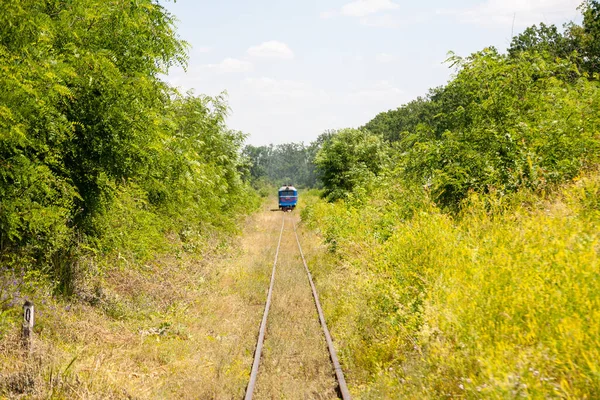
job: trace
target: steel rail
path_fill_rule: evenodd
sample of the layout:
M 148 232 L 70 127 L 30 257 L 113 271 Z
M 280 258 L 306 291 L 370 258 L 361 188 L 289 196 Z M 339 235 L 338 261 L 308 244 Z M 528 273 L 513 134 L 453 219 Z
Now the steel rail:
M 311 287 L 314 300 L 317 310 L 320 322 L 325 336 L 331 359 L 337 379 L 339 388 L 339 393 L 343 400 L 350 400 L 351 398 L 340 363 L 337 356 L 330 333 L 327 327 L 322 308 L 320 304 L 319 297 L 315 286 L 312 277 L 302 250 L 295 224 L 294 225 L 294 231 L 296 240 L 308 279 Z
M 262 320 L 261 322 L 257 344 L 254 355 L 254 359 L 249 382 L 246 391 L 245 400 L 251 400 L 252 398 L 257 379 L 261 356 L 267 324 L 267 320 L 270 307 L 275 277 L 276 268 L 285 222 L 285 213 L 283 218 L 277 247 L 274 260 L 270 282 L 268 293 Z

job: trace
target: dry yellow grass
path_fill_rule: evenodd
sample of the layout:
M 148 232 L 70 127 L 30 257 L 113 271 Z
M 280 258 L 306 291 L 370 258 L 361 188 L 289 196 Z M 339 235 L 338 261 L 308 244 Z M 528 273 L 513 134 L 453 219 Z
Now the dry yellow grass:
M 82 300 L 69 304 L 46 295 L 39 308 L 33 354 L 26 356 L 16 347 L 18 327 L 0 341 L 0 397 L 36 399 L 238 399 L 243 397 L 248 380 L 283 214 L 269 211 L 268 203 L 264 208 L 246 221 L 243 234 L 222 256 L 212 255 L 201 260 L 188 255 L 163 258 L 141 268 L 135 268 L 116 258 L 115 265 L 101 279 L 102 285 L 83 290 Z M 293 226 L 298 220 L 298 214 L 286 214 L 286 229 L 283 237 L 265 346 L 255 398 L 314 399 L 336 398 L 334 375 L 308 283 L 294 238 Z
M 247 220 L 241 241 L 227 251 L 230 255 L 199 260 L 175 257 L 158 261 L 142 270 L 115 268 L 106 275 L 100 306 L 93 307 L 82 302 L 68 306 L 48 298 L 48 304 L 39 306 L 41 312 L 36 325 L 36 340 L 34 354 L 26 360 L 14 348 L 14 337 L 6 336 L 0 344 L 0 388 L 11 397 L 36 398 L 74 398 L 95 399 L 118 398 L 155 399 L 173 398 L 202 399 L 226 399 L 242 397 L 248 380 L 258 326 L 262 313 L 280 220 L 266 209 Z
M 333 368 L 329 357 L 310 288 L 295 239 L 293 225 L 300 219 L 294 214 L 287 214 L 275 279 L 272 304 L 268 322 L 265 343 L 257 382 L 256 399 L 326 399 L 338 398 L 335 391 L 336 385 Z
M 303 214 L 304 221 L 320 233 L 329 249 L 305 247 L 326 313 L 354 399 L 412 399 L 461 398 L 472 399 L 545 398 L 600 399 L 600 312 L 600 175 L 594 172 L 556 190 L 551 196 L 524 192 L 501 198 L 472 194 L 459 215 L 452 216 L 442 212 L 430 203 L 424 203 L 414 214 L 407 217 L 405 200 L 386 189 L 358 207 L 348 203 L 331 204 L 315 199 Z

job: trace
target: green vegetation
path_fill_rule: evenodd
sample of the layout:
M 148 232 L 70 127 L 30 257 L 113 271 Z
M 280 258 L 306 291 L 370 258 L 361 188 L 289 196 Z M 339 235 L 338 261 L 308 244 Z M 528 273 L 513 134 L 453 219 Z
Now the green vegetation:
M 400 108 L 379 114 L 359 130 L 342 130 L 331 137 L 314 159 L 324 185 L 325 201 L 316 199 L 302 212 L 305 223 L 320 234 L 328 248 L 314 257 L 315 274 L 334 337 L 338 342 L 352 390 L 360 398 L 432 398 L 455 397 L 478 398 L 595 398 L 600 396 L 599 355 L 597 311 L 600 305 L 599 261 L 600 185 L 600 90 L 598 60 L 600 2 L 588 1 L 582 7 L 583 25 L 568 24 L 563 33 L 553 26 L 533 26 L 515 38 L 506 55 L 490 47 L 463 59 L 452 54 L 447 61 L 457 70 L 451 82 Z
M 266 185 L 279 186 L 290 183 L 301 188 L 319 187 L 321 183 L 315 165 L 315 157 L 318 152 L 335 133 L 335 131 L 326 131 L 308 146 L 301 143 L 288 143 L 279 145 L 259 146 L 247 145 L 244 149 L 243 154 L 250 165 L 249 170 L 250 179 L 256 187 L 262 187 Z
M 115 255 L 136 267 L 167 252 L 206 251 L 206 242 L 235 230 L 237 217 L 257 207 L 256 197 L 242 180 L 243 160 L 241 156 L 244 134 L 227 129 L 224 122 L 227 108 L 223 98 L 179 94 L 159 78 L 173 65 L 184 65 L 186 44 L 176 36 L 173 17 L 154 0 L 143 0 L 134 2 L 87 0 L 65 2 L 24 0 L 5 2 L 0 18 L 0 260 L 3 269 L 0 275 L 0 336 L 15 316 L 13 305 L 22 300 L 23 290 L 32 296 L 32 282 L 55 293 L 82 296 L 81 290 L 94 275 L 102 275 Z
M 600 236 L 597 227 L 600 222 L 600 176 L 596 173 L 567 186 L 548 200 L 524 192 L 510 200 L 471 194 L 458 216 L 448 215 L 435 206 L 426 195 L 397 184 L 378 190 L 359 206 L 341 202 L 331 204 L 319 201 L 306 209 L 302 216 L 310 227 L 318 231 L 328 245 L 328 252 L 315 255 L 312 265 L 333 335 L 339 347 L 350 386 L 359 398 L 434 398 L 461 396 L 472 398 L 552 397 L 595 398 L 600 394 L 600 381 L 597 376 L 600 347 L 596 339 L 600 331 L 597 314 L 600 304 L 598 273 Z
M 275 146 L 257 146 L 247 145 L 244 149 L 243 153 L 247 158 L 251 164 L 250 171 L 250 177 L 256 183 L 268 183 L 275 186 L 280 186 L 284 184 L 293 184 L 299 186 L 313 186 L 316 182 L 316 178 L 314 172 L 314 168 L 311 161 L 315 153 L 314 148 L 310 146 L 306 146 L 302 143 L 287 143 Z
M 600 233 L 600 2 L 589 0 L 582 5 L 583 25 L 532 26 L 516 37 L 505 54 L 491 47 L 464 58 L 451 54 L 447 62 L 457 71 L 450 82 L 401 107 L 380 114 L 361 128 L 326 132 L 314 142 L 244 148 L 244 135 L 225 126 L 225 98 L 179 93 L 159 78 L 173 65 L 186 65 L 186 44 L 176 36 L 173 17 L 154 0 L 74 0 L 69 2 L 24 0 L 5 2 L 0 18 L 0 365 L 0 395 L 119 398 L 160 393 L 226 393 L 216 384 L 196 379 L 207 367 L 207 376 L 235 380 L 233 392 L 242 392 L 247 354 L 236 339 L 243 337 L 249 349 L 253 309 L 261 310 L 262 271 L 255 280 L 242 260 L 233 267 L 224 259 L 213 269 L 207 263 L 230 245 L 240 217 L 259 206 L 255 189 L 286 183 L 321 188 L 322 200 L 306 194 L 302 219 L 327 245 L 314 248 L 312 267 L 352 391 L 361 398 L 514 398 L 600 398 L 600 292 L 599 269 Z M 34 300 L 40 312 L 34 358 L 28 359 L 13 345 L 20 319 L 19 306 L 25 297 Z M 247 255 L 266 259 L 269 252 L 253 242 L 271 234 L 266 229 L 242 246 Z M 208 353 L 202 364 L 188 355 Z M 259 217 L 252 228 L 267 229 Z M 233 353 L 236 365 L 226 365 Z
M 205 297 L 219 290 L 218 268 L 209 268 L 208 260 L 215 261 L 230 245 L 246 214 L 256 209 L 259 198 L 242 178 L 247 164 L 241 154 L 245 135 L 225 127 L 227 107 L 223 98 L 179 93 L 160 79 L 172 65 L 185 65 L 187 45 L 176 36 L 173 17 L 155 0 L 106 0 L 40 1 L 3 1 L 0 19 L 0 366 L 0 397 L 55 398 L 145 398 L 151 393 L 181 393 L 180 385 L 192 390 L 198 386 L 170 383 L 189 380 L 185 372 L 204 368 L 191 355 L 211 337 L 195 325 L 198 320 L 214 318 L 220 311 L 213 305 L 204 310 L 199 304 L 211 304 Z M 31 357 L 24 357 L 17 338 L 24 298 L 36 304 L 35 340 Z
M 381 137 L 364 130 L 346 129 L 335 133 L 330 139 L 325 142 L 315 158 L 315 162 L 320 180 L 324 186 L 324 196 L 330 200 L 341 199 L 361 192 L 361 189 L 373 182 L 388 161 L 385 146 Z

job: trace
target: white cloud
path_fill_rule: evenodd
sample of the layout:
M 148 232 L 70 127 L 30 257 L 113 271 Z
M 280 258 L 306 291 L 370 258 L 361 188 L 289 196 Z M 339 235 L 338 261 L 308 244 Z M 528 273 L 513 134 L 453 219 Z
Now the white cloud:
M 401 104 L 401 100 L 405 95 L 404 91 L 394 86 L 386 80 L 377 82 L 371 86 L 355 91 L 348 97 L 355 102 L 367 103 L 376 102 L 380 103 L 380 102 L 392 104 Z
M 415 22 L 413 16 L 409 19 L 403 20 L 396 15 L 388 13 L 381 13 L 384 11 L 391 11 L 400 8 L 398 4 L 390 0 L 356 0 L 342 6 L 341 10 L 331 10 L 320 12 L 320 19 L 329 19 L 339 15 L 350 17 L 358 18 L 360 24 L 364 26 L 383 28 L 397 28 L 402 24 Z
M 254 57 L 263 58 L 294 59 L 294 54 L 287 44 L 274 40 L 271 41 L 268 41 L 256 46 L 252 46 L 247 50 L 247 54 Z
M 255 92 L 256 95 L 277 102 L 283 99 L 297 99 L 322 98 L 328 96 L 324 90 L 315 88 L 305 82 L 289 80 L 282 80 L 264 77 L 258 78 L 248 78 L 243 81 L 244 89 L 250 91 Z
M 388 14 L 384 15 L 380 15 L 365 17 L 360 19 L 360 24 L 366 26 L 370 27 L 387 28 L 399 28 L 401 21 Z
M 535 24 L 541 22 L 548 23 L 552 23 L 575 17 L 578 13 L 576 9 L 582 0 L 487 0 L 486 2 L 470 8 L 460 9 L 444 9 L 438 10 L 439 14 L 453 15 L 459 18 L 462 22 L 480 24 L 514 25 L 521 27 Z
M 378 53 L 375 58 L 375 60 L 379 63 L 385 64 L 386 63 L 390 63 L 396 60 L 396 56 L 386 53 Z
M 202 66 L 201 68 L 217 72 L 218 73 L 235 73 L 246 72 L 252 70 L 253 64 L 247 61 L 234 58 L 226 58 L 217 64 L 210 64 Z
M 399 5 L 395 3 L 390 0 L 357 0 L 342 6 L 341 12 L 343 15 L 355 17 L 363 17 L 380 12 L 380 11 L 391 10 L 399 8 Z

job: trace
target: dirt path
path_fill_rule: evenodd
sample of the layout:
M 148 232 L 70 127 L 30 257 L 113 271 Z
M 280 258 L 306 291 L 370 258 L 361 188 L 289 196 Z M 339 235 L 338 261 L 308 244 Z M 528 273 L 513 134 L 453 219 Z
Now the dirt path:
M 316 311 L 310 288 L 295 239 L 293 227 L 298 221 L 298 214 L 291 213 L 285 215 L 285 225 L 275 280 L 273 299 L 267 327 L 267 332 L 254 399 L 327 399 L 338 398 L 335 391 L 336 383 L 323 334 Z M 281 214 L 276 213 L 277 218 L 281 218 Z

